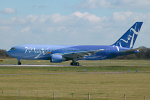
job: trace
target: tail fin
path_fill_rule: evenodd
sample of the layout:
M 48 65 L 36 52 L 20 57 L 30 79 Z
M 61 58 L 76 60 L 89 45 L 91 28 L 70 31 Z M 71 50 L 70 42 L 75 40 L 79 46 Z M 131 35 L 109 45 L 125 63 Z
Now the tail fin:
M 135 42 L 141 27 L 143 23 L 144 22 L 136 22 L 126 33 L 113 44 L 115 46 L 124 47 L 129 48 L 133 48 Z

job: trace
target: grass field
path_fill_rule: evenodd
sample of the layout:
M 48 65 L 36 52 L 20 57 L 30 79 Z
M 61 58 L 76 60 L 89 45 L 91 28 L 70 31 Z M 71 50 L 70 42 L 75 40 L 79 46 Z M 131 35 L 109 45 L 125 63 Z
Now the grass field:
M 82 66 L 77 67 L 73 66 L 65 67 L 0 67 L 0 100 L 19 100 L 19 89 L 20 91 L 20 100 L 53 100 L 53 93 L 55 90 L 55 100 L 88 100 L 88 93 L 90 93 L 91 100 L 119 100 L 124 99 L 124 93 L 126 96 L 126 100 L 144 100 L 144 95 L 146 100 L 150 100 L 150 60 L 103 60 L 101 61 L 80 61 Z M 31 60 L 23 60 L 21 64 L 52 64 L 48 61 L 41 61 L 39 62 Z M 0 64 L 16 64 L 16 59 L 3 59 Z M 98 73 L 100 72 L 123 72 L 121 73 Z M 69 65 L 70 62 L 65 62 L 61 65 Z

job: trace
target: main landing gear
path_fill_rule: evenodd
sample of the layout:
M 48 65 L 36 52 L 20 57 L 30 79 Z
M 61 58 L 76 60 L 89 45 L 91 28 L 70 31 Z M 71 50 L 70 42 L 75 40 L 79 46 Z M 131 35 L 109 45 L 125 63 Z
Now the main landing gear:
M 75 66 L 79 66 L 80 65 L 79 62 L 75 62 L 78 60 L 76 59 L 72 59 L 72 63 L 71 61 L 70 65 Z
M 71 62 L 70 65 L 75 66 L 79 66 L 80 65 L 79 62 Z
M 21 63 L 20 59 L 16 59 L 18 60 L 18 65 L 21 65 Z

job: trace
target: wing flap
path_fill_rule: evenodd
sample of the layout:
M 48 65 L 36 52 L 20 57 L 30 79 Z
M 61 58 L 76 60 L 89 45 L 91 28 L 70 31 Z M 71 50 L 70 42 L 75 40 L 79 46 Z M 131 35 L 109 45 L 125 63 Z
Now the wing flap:
M 83 58 L 85 56 L 89 56 L 93 54 L 95 54 L 100 51 L 104 51 L 104 49 L 101 49 L 97 50 L 92 50 L 88 51 L 76 52 L 66 53 L 62 56 L 64 57 L 69 58 Z

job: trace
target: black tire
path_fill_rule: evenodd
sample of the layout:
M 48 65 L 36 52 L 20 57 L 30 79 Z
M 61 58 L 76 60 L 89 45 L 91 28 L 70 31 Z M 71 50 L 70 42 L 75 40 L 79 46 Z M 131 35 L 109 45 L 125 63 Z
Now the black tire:
M 21 62 L 18 62 L 18 65 L 21 65 Z
M 77 63 L 74 65 L 79 66 L 79 62 L 75 62 Z
M 73 65 L 75 63 L 71 62 L 70 65 Z
M 71 62 L 70 65 L 75 66 L 79 66 L 80 65 L 79 62 Z

